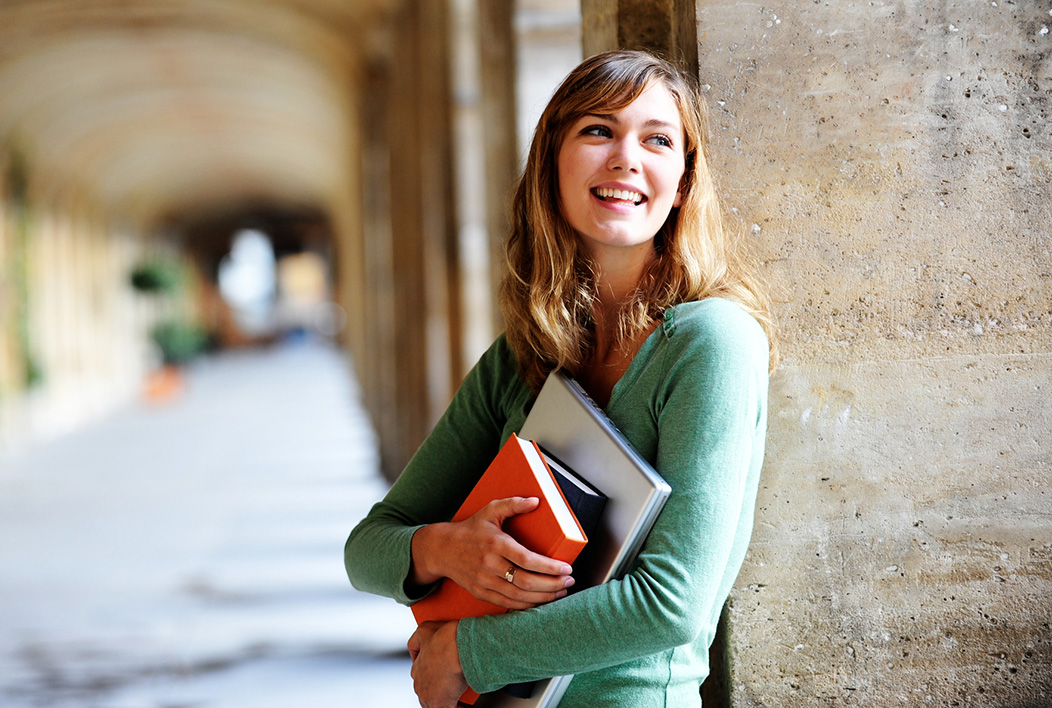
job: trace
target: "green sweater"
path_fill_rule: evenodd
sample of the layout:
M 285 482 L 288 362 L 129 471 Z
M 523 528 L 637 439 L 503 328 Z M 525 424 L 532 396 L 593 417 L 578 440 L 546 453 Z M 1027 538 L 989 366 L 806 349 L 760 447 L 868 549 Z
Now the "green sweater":
M 741 565 L 749 541 L 766 431 L 768 359 L 767 339 L 756 320 L 728 300 L 710 299 L 676 306 L 665 313 L 662 324 L 648 337 L 613 391 L 605 412 L 672 487 L 672 495 L 627 576 L 530 610 L 460 621 L 456 640 L 464 673 L 471 688 L 486 693 L 510 683 L 576 673 L 559 708 L 699 706 L 699 686 L 708 674 L 708 653 L 722 608 Z M 514 356 L 501 335 L 470 372 L 440 421 L 387 495 L 352 532 L 345 548 L 346 571 L 355 587 L 409 604 L 421 598 L 406 595 L 411 536 L 421 525 L 450 519 L 502 444 L 524 422 L 534 396 L 520 379 Z

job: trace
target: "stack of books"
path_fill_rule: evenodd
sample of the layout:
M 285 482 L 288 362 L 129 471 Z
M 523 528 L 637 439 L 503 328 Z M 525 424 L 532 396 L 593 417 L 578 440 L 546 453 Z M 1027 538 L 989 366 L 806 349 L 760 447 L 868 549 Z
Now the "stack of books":
M 552 458 L 548 458 L 535 443 L 512 434 L 451 520 L 457 522 L 468 519 L 493 500 L 511 497 L 537 497 L 540 501 L 538 507 L 529 513 L 513 516 L 504 522 L 502 529 L 528 549 L 542 555 L 572 564 L 588 542 L 587 529 L 580 520 L 583 515 L 593 528 L 598 521 L 606 498 Z M 437 590 L 411 607 L 418 623 L 434 620 L 449 620 L 502 613 L 507 609 L 475 597 L 456 583 L 447 578 Z M 564 489 L 568 489 L 576 507 L 570 502 Z
M 669 485 L 642 459 L 607 416 L 572 378 L 557 372 L 548 377 L 521 431 L 507 441 L 453 518 L 453 522 L 467 519 L 492 500 L 516 496 L 540 498 L 540 504 L 534 511 L 507 519 L 502 529 L 532 551 L 573 564 L 576 591 L 620 577 L 627 571 L 671 492 Z M 469 689 L 459 700 L 483 708 L 555 708 L 573 676 L 560 676 L 479 696 Z M 447 578 L 439 589 L 411 607 L 418 623 L 430 620 L 448 620 L 506 612 L 504 608 L 478 599 Z

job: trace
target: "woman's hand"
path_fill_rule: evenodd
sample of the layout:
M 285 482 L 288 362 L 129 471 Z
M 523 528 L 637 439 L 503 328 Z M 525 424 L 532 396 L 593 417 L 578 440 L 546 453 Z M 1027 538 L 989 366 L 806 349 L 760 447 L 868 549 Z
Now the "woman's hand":
M 457 621 L 444 622 L 426 622 L 421 624 L 408 641 L 408 648 L 413 662 L 411 672 L 415 690 L 422 708 L 456 708 L 459 698 L 468 687 L 462 671 L 456 641 Z
M 501 530 L 503 522 L 513 516 L 534 511 L 540 502 L 537 498 L 512 497 L 491 502 L 470 518 L 460 522 L 431 524 L 419 530 L 412 538 L 412 581 L 417 585 L 427 585 L 447 576 L 478 598 L 508 609 L 525 609 L 563 597 L 573 582 L 570 565 L 530 551 Z

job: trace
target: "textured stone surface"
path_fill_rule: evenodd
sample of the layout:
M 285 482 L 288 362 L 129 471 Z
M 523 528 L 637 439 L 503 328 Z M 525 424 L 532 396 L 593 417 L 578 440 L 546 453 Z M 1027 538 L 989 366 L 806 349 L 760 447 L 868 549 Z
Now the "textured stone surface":
M 1048 3 L 947 2 L 935 10 L 913 1 L 863 4 L 815 3 L 779 5 L 703 3 L 699 9 L 702 71 L 713 118 L 715 151 L 728 206 L 738 210 L 745 228 L 757 232 L 786 306 L 782 309 L 791 351 L 838 360 L 975 352 L 1047 350 L 1052 322 L 1052 255 L 1048 237 L 1052 229 L 1052 134 L 1048 121 L 1052 106 L 1052 37 Z
M 1046 399 L 1052 387 L 1052 198 L 1052 35 L 1052 3 L 997 2 L 737 3 L 698 2 L 700 63 L 712 120 L 712 159 L 726 206 L 757 246 L 775 283 L 785 359 L 773 382 L 770 449 L 759 501 L 754 542 L 727 612 L 732 706 L 1046 705 L 1052 692 L 1052 415 Z
M 1048 403 L 1052 355 L 963 355 L 842 365 L 794 366 L 780 372 L 773 387 L 770 450 L 758 506 L 754 541 L 728 610 L 733 693 L 735 706 L 860 705 L 973 705 L 985 697 L 997 705 L 1048 705 L 1037 700 L 1052 691 L 1052 529 L 1052 464 L 1048 451 Z

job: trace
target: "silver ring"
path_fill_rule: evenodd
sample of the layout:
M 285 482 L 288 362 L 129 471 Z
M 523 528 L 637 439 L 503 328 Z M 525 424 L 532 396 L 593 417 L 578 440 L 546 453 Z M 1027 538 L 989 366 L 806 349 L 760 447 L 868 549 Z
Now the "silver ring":
M 504 578 L 510 583 L 514 584 L 514 579 L 515 573 L 517 569 L 513 563 L 505 573 Z

